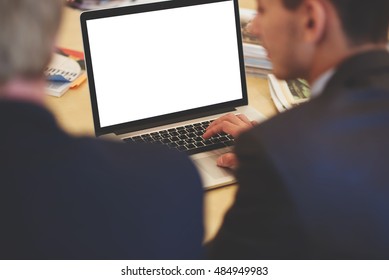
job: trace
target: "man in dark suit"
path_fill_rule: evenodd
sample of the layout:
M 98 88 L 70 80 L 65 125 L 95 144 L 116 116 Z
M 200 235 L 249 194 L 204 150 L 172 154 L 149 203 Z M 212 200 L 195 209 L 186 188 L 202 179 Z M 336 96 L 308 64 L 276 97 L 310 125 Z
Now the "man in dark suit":
M 227 154 L 218 159 L 218 165 L 236 168 L 239 187 L 234 204 L 226 215 L 222 227 L 208 248 L 210 258 L 257 259 L 389 259 L 389 172 L 389 55 L 386 48 L 389 16 L 389 0 L 258 0 L 258 13 L 252 24 L 252 31 L 261 37 L 273 63 L 274 74 L 280 79 L 305 78 L 311 83 L 312 100 L 254 127 L 244 116 L 226 115 L 211 124 L 204 137 L 223 131 L 238 137 L 234 154 Z
M 44 107 L 44 83 L 43 72 L 49 60 L 62 9 L 61 0 L 1 0 L 0 5 L 0 124 L 1 131 L 0 144 L 0 259 L 197 259 L 202 257 L 203 224 L 202 219 L 202 198 L 203 192 L 198 174 L 189 159 L 184 155 L 156 145 L 142 145 L 105 142 L 86 137 L 76 138 L 68 135 L 59 128 L 53 117 Z

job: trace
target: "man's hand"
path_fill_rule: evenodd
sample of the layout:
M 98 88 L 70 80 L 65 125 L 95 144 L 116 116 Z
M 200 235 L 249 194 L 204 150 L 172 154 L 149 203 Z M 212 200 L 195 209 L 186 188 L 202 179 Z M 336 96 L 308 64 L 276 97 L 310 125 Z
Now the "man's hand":
M 217 165 L 218 166 L 233 169 L 235 169 L 236 168 L 238 163 L 235 154 L 231 152 L 224 154 L 219 157 L 218 158 L 216 163 Z
M 241 114 L 237 115 L 230 113 L 215 120 L 207 127 L 206 131 L 203 135 L 203 138 L 207 139 L 219 133 L 223 132 L 231 135 L 235 138 L 241 133 L 246 130 L 254 126 L 257 122 L 249 120 L 245 115 Z
M 231 135 L 235 138 L 241 133 L 249 129 L 254 126 L 257 122 L 249 120 L 245 115 L 241 114 L 237 115 L 230 113 L 219 118 L 214 121 L 207 127 L 206 131 L 203 135 L 203 139 L 207 139 L 219 133 L 223 132 Z M 217 158 L 217 165 L 222 167 L 235 168 L 237 165 L 237 160 L 235 154 L 231 153 L 227 153 Z

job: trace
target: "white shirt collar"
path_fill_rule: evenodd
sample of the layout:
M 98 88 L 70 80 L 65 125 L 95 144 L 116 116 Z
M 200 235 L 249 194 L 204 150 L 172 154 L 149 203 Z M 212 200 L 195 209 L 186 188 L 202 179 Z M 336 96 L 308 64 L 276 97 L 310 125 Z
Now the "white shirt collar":
M 333 68 L 328 70 L 321 75 L 312 83 L 311 90 L 311 98 L 313 98 L 318 96 L 321 94 L 328 82 L 335 72 L 335 69 Z

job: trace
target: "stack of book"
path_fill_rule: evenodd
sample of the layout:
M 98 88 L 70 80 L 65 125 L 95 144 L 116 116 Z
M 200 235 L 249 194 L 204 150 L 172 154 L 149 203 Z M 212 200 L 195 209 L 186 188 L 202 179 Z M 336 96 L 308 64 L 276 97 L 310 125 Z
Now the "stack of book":
M 250 28 L 247 27 L 255 16 L 257 11 L 250 9 L 240 9 L 240 21 L 243 44 L 244 59 L 246 68 L 246 74 L 260 75 L 261 76 L 270 73 L 272 69 L 272 65 L 267 56 L 267 52 L 261 44 L 261 40 L 254 35 L 250 34 Z
M 62 48 L 57 48 L 48 67 L 47 67 L 45 71 L 46 81 L 46 94 L 53 96 L 58 97 L 62 96 L 69 88 L 74 88 L 78 86 L 86 80 L 85 63 L 84 58 L 84 54 L 78 51 Z
M 282 112 L 307 101 L 311 95 L 310 89 L 308 84 L 306 80 L 300 79 L 288 80 L 286 81 L 277 79 L 273 74 L 269 74 L 268 78 L 270 93 L 274 103 L 279 112 Z

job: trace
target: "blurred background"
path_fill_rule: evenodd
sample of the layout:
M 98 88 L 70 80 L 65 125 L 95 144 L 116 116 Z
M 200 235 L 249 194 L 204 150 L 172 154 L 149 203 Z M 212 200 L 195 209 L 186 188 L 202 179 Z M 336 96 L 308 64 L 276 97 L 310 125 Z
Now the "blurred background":
M 99 9 L 115 7 L 129 5 L 136 5 L 146 3 L 156 2 L 160 2 L 161 0 L 66 0 L 66 2 L 68 6 L 82 10 L 86 10 Z M 167 0 L 162 0 L 162 1 L 166 1 Z

